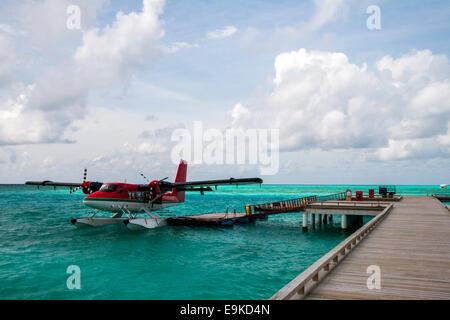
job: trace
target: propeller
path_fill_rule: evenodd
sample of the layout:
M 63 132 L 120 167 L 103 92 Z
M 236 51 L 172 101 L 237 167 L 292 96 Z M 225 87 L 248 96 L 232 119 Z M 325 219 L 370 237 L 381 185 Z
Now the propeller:
M 85 167 L 83 177 L 83 183 L 86 182 L 87 174 L 87 170 Z M 82 188 L 81 185 L 80 186 L 70 190 L 70 194 L 71 194 L 77 191 Z M 91 193 L 90 191 L 89 193 Z
M 164 187 L 164 185 L 171 184 L 167 182 L 164 181 L 170 177 L 166 177 L 162 179 L 156 180 L 157 186 L 160 192 L 155 198 L 149 201 L 149 204 L 151 204 L 153 208 L 153 203 L 162 198 L 164 194 L 166 191 Z M 153 190 L 153 187 L 151 187 L 151 190 Z M 153 182 L 149 184 L 151 184 L 154 182 L 152 181 Z
M 165 178 L 157 180 L 157 185 L 161 187 L 165 185 L 169 184 L 171 183 L 166 183 L 165 180 L 166 180 L 170 177 L 165 177 Z M 146 183 L 150 183 L 150 180 L 142 173 L 139 174 L 143 177 L 141 178 L 145 179 L 148 182 Z
M 161 193 L 163 193 L 172 189 L 172 183 L 164 181 L 166 180 L 170 177 L 166 177 L 162 179 L 159 179 L 157 182 L 160 189 Z
M 146 176 L 141 173 L 140 174 L 148 183 L 149 181 L 149 180 Z

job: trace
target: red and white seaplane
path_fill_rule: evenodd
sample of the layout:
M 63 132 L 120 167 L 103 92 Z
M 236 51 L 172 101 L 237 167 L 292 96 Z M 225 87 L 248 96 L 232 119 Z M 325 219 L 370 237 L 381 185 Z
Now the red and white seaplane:
M 169 207 L 185 202 L 185 191 L 198 191 L 203 195 L 205 191 L 212 191 L 211 186 L 225 185 L 260 184 L 264 181 L 259 178 L 252 178 L 197 181 L 186 182 L 187 168 L 187 163 L 181 159 L 174 182 L 164 181 L 168 178 L 152 181 L 147 184 L 106 183 L 86 181 L 86 168 L 82 183 L 71 183 L 47 181 L 26 181 L 27 185 L 48 186 L 61 186 L 70 187 L 70 194 L 80 189 L 87 195 L 82 202 L 87 206 L 96 209 L 89 216 L 72 219 L 71 223 L 78 227 L 91 226 L 99 226 L 124 223 L 131 230 L 159 227 L 166 224 L 167 217 L 161 216 L 157 212 Z M 109 217 L 95 216 L 100 211 L 110 212 L 114 214 Z M 144 216 L 137 216 L 143 212 Z

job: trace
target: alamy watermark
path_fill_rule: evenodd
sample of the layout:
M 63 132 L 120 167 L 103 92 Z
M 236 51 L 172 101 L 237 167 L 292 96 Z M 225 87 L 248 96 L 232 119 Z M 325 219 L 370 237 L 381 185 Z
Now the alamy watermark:
M 79 266 L 75 265 L 71 265 L 67 267 L 66 273 L 71 275 L 67 278 L 66 284 L 68 289 L 70 290 L 77 289 L 77 290 L 81 289 L 81 270 Z
M 375 5 L 371 5 L 366 9 L 366 13 L 370 15 L 366 21 L 366 25 L 369 30 L 380 30 L 381 28 L 381 10 L 379 6 Z
M 79 6 L 77 5 L 69 5 L 66 10 L 66 13 L 69 15 L 66 21 L 66 25 L 69 30 L 77 30 L 81 29 L 81 10 Z
M 377 290 L 381 289 L 381 270 L 379 266 L 377 265 L 371 265 L 367 267 L 366 273 L 371 275 L 367 278 L 366 284 L 368 289 L 371 290 L 377 289 Z
M 215 164 L 219 165 L 226 164 L 230 165 L 235 164 L 242 165 L 246 164 L 253 165 L 258 165 L 261 175 L 275 175 L 279 169 L 279 129 L 227 129 L 224 132 L 218 129 L 203 129 L 203 123 L 195 120 L 192 131 L 184 128 L 175 129 L 172 133 L 171 140 L 178 143 L 173 148 L 171 154 L 171 160 L 176 165 L 181 158 L 194 164 Z

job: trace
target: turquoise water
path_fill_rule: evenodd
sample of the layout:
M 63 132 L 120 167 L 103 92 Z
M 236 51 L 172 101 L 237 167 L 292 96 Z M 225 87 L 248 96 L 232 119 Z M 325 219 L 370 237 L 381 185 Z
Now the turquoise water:
M 332 223 L 307 233 L 301 233 L 301 216 L 297 213 L 272 216 L 266 221 L 258 221 L 254 224 L 236 225 L 231 228 L 207 227 L 165 227 L 139 232 L 131 232 L 117 226 L 92 229 L 77 229 L 68 222 L 71 218 L 85 215 L 88 210 L 82 203 L 83 193 L 71 194 L 65 189 L 42 188 L 38 191 L 34 187 L 18 185 L 0 185 L 0 206 L 2 210 L 0 217 L 0 299 L 267 299 L 348 235 L 340 231 L 340 221 L 337 217 Z M 280 185 L 262 186 L 226 187 L 205 195 L 189 194 L 184 204 L 170 210 L 178 215 L 223 211 L 229 206 L 242 212 L 244 205 L 292 198 L 310 194 L 326 194 L 345 191 L 348 186 Z M 78 265 L 81 270 L 81 290 L 69 290 L 66 285 L 67 275 L 66 270 L 69 265 Z M 399 194 L 429 194 L 440 191 L 438 186 L 398 186 Z M 352 186 L 353 190 L 367 191 L 372 186 Z

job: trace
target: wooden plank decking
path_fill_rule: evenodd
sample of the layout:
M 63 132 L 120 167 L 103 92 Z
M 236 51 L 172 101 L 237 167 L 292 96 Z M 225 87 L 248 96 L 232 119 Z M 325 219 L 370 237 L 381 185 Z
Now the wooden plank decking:
M 401 202 L 396 202 L 390 214 L 323 279 L 319 283 L 306 297 L 306 299 L 450 299 L 450 212 L 437 199 L 427 196 L 405 196 Z M 368 290 L 366 282 L 370 274 L 366 274 L 369 265 L 378 265 L 381 270 L 381 289 Z
M 245 218 L 247 214 L 243 213 L 238 213 L 232 212 L 234 213 L 209 213 L 205 214 L 195 215 L 180 217 L 172 217 L 167 219 L 167 223 L 170 225 L 217 225 L 227 221 L 232 222 L 238 219 Z

